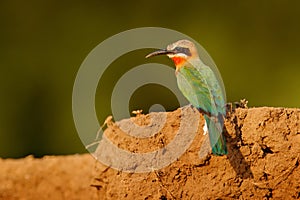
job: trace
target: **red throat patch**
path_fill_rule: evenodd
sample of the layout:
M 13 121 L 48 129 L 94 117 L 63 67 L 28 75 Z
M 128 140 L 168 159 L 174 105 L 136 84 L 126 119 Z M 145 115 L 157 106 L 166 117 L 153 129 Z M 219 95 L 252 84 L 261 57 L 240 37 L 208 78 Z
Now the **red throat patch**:
M 175 57 L 177 56 L 171 58 L 176 66 L 181 66 L 186 60 L 185 59 L 181 57 Z

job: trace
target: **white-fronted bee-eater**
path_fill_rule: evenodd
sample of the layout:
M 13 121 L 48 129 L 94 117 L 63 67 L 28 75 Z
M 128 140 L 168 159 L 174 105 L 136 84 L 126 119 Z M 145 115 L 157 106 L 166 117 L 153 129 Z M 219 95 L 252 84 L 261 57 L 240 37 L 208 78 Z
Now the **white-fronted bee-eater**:
M 176 71 L 177 83 L 180 90 L 190 103 L 199 110 L 199 112 L 203 114 L 205 119 L 204 134 L 208 131 L 210 143 L 212 149 L 212 153 L 216 155 L 223 155 L 227 154 L 226 140 L 223 134 L 224 119 L 226 112 L 225 100 L 222 88 L 215 74 L 210 67 L 204 64 L 200 59 L 195 45 L 190 40 L 180 40 L 176 42 L 168 45 L 166 49 L 158 50 L 147 55 L 146 58 L 159 55 L 166 55 L 173 60 L 176 67 Z

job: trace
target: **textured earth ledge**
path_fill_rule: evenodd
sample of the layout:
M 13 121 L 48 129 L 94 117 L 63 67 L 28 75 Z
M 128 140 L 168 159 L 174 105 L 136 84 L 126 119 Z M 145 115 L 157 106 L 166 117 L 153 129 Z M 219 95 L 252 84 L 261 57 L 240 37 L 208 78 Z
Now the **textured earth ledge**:
M 89 155 L 51 156 L 47 156 L 41 159 L 36 159 L 29 157 L 22 159 L 0 159 L 0 199 L 300 199 L 300 109 L 273 108 L 263 107 L 246 109 L 240 108 L 230 113 L 225 123 L 227 142 L 229 154 L 221 157 L 209 156 L 204 159 L 199 159 L 198 154 L 203 138 L 203 131 L 200 127 L 189 149 L 177 160 L 165 168 L 146 173 L 128 173 L 115 170 L 97 162 Z M 180 109 L 167 113 L 167 120 L 162 130 L 146 141 L 128 136 L 119 129 L 117 123 L 110 122 L 105 132 L 105 136 L 120 148 L 135 152 L 145 152 L 160 148 L 170 142 L 179 126 L 181 115 Z M 146 125 L 149 121 L 149 115 L 139 115 L 131 119 L 141 125 Z M 198 124 L 203 126 L 203 117 Z

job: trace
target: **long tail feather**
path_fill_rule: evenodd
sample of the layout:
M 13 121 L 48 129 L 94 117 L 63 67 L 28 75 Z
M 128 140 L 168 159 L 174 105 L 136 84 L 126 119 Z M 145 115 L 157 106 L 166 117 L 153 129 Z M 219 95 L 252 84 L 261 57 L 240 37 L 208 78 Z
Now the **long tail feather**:
M 223 132 L 223 126 L 224 120 L 222 115 L 219 115 L 218 118 L 212 117 L 207 116 L 209 115 L 204 115 L 208 128 L 210 143 L 212 149 L 212 153 L 216 155 L 224 155 L 228 153 L 226 145 L 226 140 L 222 132 Z

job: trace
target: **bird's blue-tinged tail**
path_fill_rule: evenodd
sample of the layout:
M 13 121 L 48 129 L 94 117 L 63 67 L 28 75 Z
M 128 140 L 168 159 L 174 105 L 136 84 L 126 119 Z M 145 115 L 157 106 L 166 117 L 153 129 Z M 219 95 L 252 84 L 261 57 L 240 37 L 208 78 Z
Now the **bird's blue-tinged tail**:
M 222 132 L 223 132 L 223 128 L 224 120 L 222 115 L 221 114 L 218 118 L 210 117 L 206 115 L 204 115 L 204 117 L 208 127 L 208 131 L 209 135 L 210 143 L 212 149 L 212 153 L 216 155 L 224 155 L 228 153 L 226 145 L 226 140 Z

